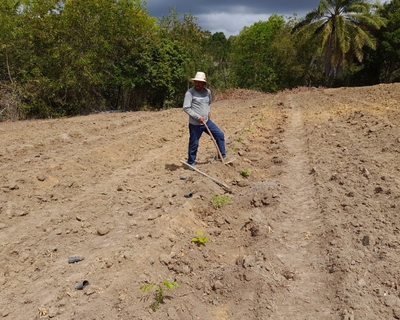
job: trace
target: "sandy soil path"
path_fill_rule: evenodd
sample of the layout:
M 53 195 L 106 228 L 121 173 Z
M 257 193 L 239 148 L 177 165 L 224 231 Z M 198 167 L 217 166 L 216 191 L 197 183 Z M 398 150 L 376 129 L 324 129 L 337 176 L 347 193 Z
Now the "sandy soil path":
M 277 303 L 277 310 L 276 319 L 328 319 L 333 319 L 329 302 L 333 297 L 334 293 L 326 277 L 326 267 L 325 242 L 324 235 L 326 231 L 323 216 L 315 199 L 316 193 L 315 180 L 312 174 L 312 167 L 309 155 L 307 136 L 304 127 L 302 108 L 293 96 L 287 96 L 285 104 L 288 104 L 288 124 L 283 138 L 283 142 L 288 152 L 286 157 L 287 161 L 281 182 L 285 187 L 285 191 L 281 199 L 282 210 L 285 215 L 275 231 L 281 235 L 281 244 L 277 249 L 276 255 L 285 265 L 285 277 L 291 281 L 287 286 L 287 291 Z

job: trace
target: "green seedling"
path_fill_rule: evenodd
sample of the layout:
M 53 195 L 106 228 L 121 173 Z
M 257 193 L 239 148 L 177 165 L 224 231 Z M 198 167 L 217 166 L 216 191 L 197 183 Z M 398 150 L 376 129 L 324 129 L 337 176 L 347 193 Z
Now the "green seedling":
M 204 236 L 202 231 L 197 231 L 197 237 L 192 238 L 192 242 L 196 243 L 198 245 L 206 245 L 204 244 L 210 241 L 210 239 L 209 238 Z
M 242 142 L 242 138 L 241 137 L 237 137 L 239 138 L 235 139 L 235 141 L 241 143 Z
M 219 208 L 227 204 L 231 203 L 231 198 L 225 195 L 219 196 L 215 194 L 214 194 L 212 198 L 211 199 L 211 203 L 213 204 L 215 208 Z
M 241 175 L 244 177 L 248 177 L 250 174 L 252 170 L 251 168 L 246 168 L 248 169 L 244 169 L 241 171 Z
M 176 282 L 172 282 L 168 280 L 164 280 L 163 282 L 157 283 L 159 284 L 153 283 L 145 284 L 140 287 L 140 290 L 144 293 L 151 291 L 155 286 L 156 288 L 155 294 L 154 296 L 154 300 L 151 304 L 150 307 L 154 313 L 158 308 L 160 303 L 164 303 L 164 290 L 167 289 L 171 290 L 179 286 L 180 285 Z

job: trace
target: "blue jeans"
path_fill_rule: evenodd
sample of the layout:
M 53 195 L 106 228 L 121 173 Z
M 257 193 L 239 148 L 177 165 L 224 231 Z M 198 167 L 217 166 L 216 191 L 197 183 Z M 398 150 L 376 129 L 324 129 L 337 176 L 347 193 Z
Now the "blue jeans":
M 203 132 L 209 133 L 204 125 L 197 125 L 189 124 L 189 131 L 190 135 L 189 139 L 188 158 L 187 163 L 191 165 L 195 163 L 200 138 Z M 207 121 L 207 125 L 218 146 L 222 156 L 224 158 L 226 157 L 225 144 L 224 134 L 210 119 Z

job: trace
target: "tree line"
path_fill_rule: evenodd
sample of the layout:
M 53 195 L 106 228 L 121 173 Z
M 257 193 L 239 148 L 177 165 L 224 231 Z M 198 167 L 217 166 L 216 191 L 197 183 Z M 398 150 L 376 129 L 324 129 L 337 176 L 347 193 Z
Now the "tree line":
M 206 73 L 213 89 L 220 92 L 230 88 L 241 88 L 270 92 L 298 86 L 342 86 L 369 85 L 400 80 L 400 0 L 395 0 L 381 5 L 362 0 L 322 0 L 317 8 L 302 18 L 273 15 L 266 21 L 260 21 L 243 28 L 239 34 L 228 38 L 221 32 L 213 33 L 201 29 L 193 15 L 176 13 L 172 6 L 168 15 L 158 19 L 149 15 L 143 1 L 135 0 L 1 0 L 0 5 L 0 120 L 70 116 L 113 110 L 128 111 L 181 107 L 183 96 L 188 87 L 187 79 L 200 70 Z

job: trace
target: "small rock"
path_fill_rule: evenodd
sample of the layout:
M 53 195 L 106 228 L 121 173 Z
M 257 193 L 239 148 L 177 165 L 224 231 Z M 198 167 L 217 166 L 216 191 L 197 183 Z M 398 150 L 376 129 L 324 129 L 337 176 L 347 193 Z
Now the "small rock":
M 38 175 L 37 178 L 39 181 L 45 181 L 46 177 L 43 175 Z
M 99 227 L 97 230 L 97 234 L 101 236 L 103 236 L 109 233 L 110 229 L 108 227 L 104 226 L 103 227 Z
M 249 184 L 249 182 L 244 180 L 240 180 L 242 181 L 237 182 L 237 185 L 240 187 L 247 187 Z
M 367 235 L 363 237 L 362 242 L 362 243 L 364 246 L 368 246 L 370 243 L 370 239 L 368 235 Z
M 244 261 L 243 266 L 245 268 L 249 268 L 254 266 L 256 261 L 254 256 L 250 255 L 249 256 L 248 255 Z
M 0 313 L 2 314 L 2 318 L 3 316 L 4 318 L 8 316 L 10 312 L 8 311 L 10 310 L 4 310 Z
M 366 281 L 364 279 L 360 279 L 358 282 L 358 286 L 363 287 L 367 285 Z
M 147 220 L 154 220 L 161 216 L 160 212 L 152 211 L 148 213 Z
M 191 271 L 190 267 L 187 265 L 183 265 L 181 269 L 182 273 L 185 274 L 189 274 Z
M 254 279 L 254 275 L 252 273 L 248 272 L 247 271 L 244 275 L 244 279 L 247 281 L 250 281 Z
M 255 237 L 259 235 L 260 235 L 260 230 L 258 226 L 254 225 L 250 228 L 251 236 Z
M 384 301 L 385 305 L 392 308 L 399 307 L 400 305 L 400 299 L 394 295 L 387 295 L 384 299 Z
M 374 191 L 376 192 L 374 193 L 382 193 L 383 191 L 382 187 L 376 187 Z
M 221 281 L 217 280 L 213 285 L 213 289 L 215 290 L 222 289 L 224 287 Z
M 159 258 L 159 261 L 164 264 L 167 265 L 169 264 L 170 260 L 171 260 L 169 255 L 165 254 L 161 254 Z
M 369 178 L 370 174 L 370 173 L 367 168 L 363 167 L 362 172 L 363 175 L 367 178 Z

